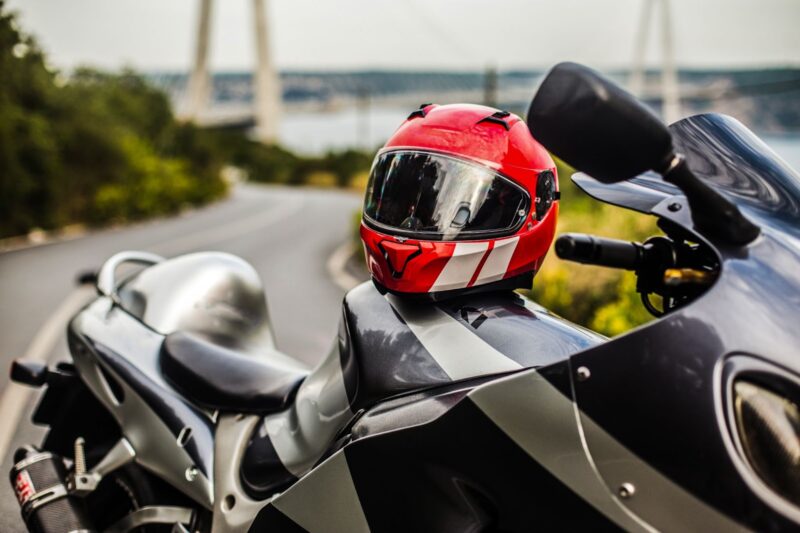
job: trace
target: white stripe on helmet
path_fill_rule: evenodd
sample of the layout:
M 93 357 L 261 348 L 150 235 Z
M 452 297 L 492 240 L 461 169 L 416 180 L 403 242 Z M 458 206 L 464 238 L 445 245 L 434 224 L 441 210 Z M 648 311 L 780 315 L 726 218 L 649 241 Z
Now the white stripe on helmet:
M 444 291 L 463 288 L 467 287 L 482 258 L 488 247 L 488 242 L 480 242 L 476 243 L 468 242 L 456 243 L 452 257 L 449 259 L 444 268 L 428 292 Z
M 496 241 L 492 250 L 481 270 L 475 283 L 475 285 L 485 284 L 503 279 L 507 271 L 510 262 L 519 241 L 519 236 L 509 238 Z

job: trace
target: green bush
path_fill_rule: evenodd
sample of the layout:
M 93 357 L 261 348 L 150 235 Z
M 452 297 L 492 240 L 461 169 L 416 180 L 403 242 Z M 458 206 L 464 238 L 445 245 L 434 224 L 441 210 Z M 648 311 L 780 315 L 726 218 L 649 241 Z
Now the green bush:
M 204 203 L 224 195 L 227 187 L 220 174 L 224 159 L 212 134 L 174 120 L 167 97 L 130 71 L 113 74 L 80 68 L 69 79 L 47 69 L 45 58 L 33 39 L 19 32 L 12 14 L 7 13 L 0 1 L 0 109 L 0 237 L 25 233 L 36 227 L 47 229 L 77 222 L 97 224 L 136 219 L 175 212 L 184 206 Z
M 577 264 L 560 260 L 551 249 L 534 281 L 530 296 L 549 309 L 570 320 L 610 336 L 616 335 L 648 321 L 651 317 L 641 304 L 639 296 L 635 291 L 636 279 L 632 272 Z M 654 218 L 593 200 L 578 189 L 569 178 L 575 171 L 557 159 L 561 196 L 557 235 L 566 232 L 583 232 L 613 238 L 642 241 L 652 235 L 659 233 Z
M 229 153 L 229 158 L 233 163 L 245 170 L 252 181 L 296 185 L 319 184 L 326 181 L 317 179 L 321 173 L 332 175 L 334 184 L 339 187 L 349 187 L 357 175 L 369 170 L 372 160 L 372 154 L 364 151 L 350 149 L 339 151 L 330 151 L 321 157 L 309 156 L 299 156 L 279 146 L 273 145 L 264 145 L 241 137 L 237 139 L 229 135 L 224 143 Z

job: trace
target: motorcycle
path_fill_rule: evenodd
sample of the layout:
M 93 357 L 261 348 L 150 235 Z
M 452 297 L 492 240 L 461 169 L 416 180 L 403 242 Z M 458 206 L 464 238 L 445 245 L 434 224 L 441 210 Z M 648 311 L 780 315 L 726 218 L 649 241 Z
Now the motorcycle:
M 50 368 L 19 360 L 11 367 L 14 381 L 45 389 L 32 421 L 50 427 L 43 444 L 17 450 L 11 478 L 27 527 L 34 532 L 158 530 L 212 532 L 267 531 L 355 532 L 362 531 L 695 530 L 792 530 L 800 524 L 800 329 L 800 177 L 737 120 L 717 114 L 696 115 L 667 127 L 620 88 L 586 67 L 565 63 L 552 68 L 531 103 L 527 121 L 535 138 L 580 171 L 572 180 L 594 199 L 657 217 L 662 234 L 638 244 L 573 233 L 558 237 L 554 251 L 567 260 L 635 271 L 644 306 L 660 318 L 611 340 L 564 320 L 515 292 L 464 295 L 440 302 L 422 302 L 381 293 L 368 281 L 345 295 L 338 337 L 327 357 L 312 371 L 275 349 L 263 288 L 254 270 L 241 259 L 221 253 L 191 254 L 167 260 L 149 253 L 125 252 L 110 258 L 97 274 L 98 297 L 73 318 L 67 329 L 71 360 Z M 120 277 L 117 268 L 128 262 L 144 265 L 138 272 Z

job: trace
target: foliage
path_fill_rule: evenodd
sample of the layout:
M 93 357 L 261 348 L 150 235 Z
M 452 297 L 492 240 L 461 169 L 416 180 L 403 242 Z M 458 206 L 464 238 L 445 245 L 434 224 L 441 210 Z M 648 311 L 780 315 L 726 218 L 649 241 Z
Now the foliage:
M 370 166 L 371 154 L 355 150 L 331 151 L 320 157 L 303 157 L 277 146 L 267 146 L 248 138 L 243 132 L 205 130 L 174 120 L 167 96 L 149 85 L 131 70 L 113 74 L 82 68 L 68 78 L 47 68 L 46 59 L 33 38 L 18 31 L 14 15 L 6 12 L 0 2 L 0 119 L 0 237 L 25 233 L 35 228 L 53 228 L 76 222 L 99 224 L 132 220 L 173 213 L 187 206 L 201 204 L 225 195 L 227 187 L 220 174 L 224 164 L 240 167 L 252 181 L 294 185 L 349 186 L 355 177 L 360 179 Z
M 292 153 L 278 146 L 270 146 L 242 139 L 236 147 L 234 140 L 230 145 L 233 150 L 231 159 L 234 163 L 246 170 L 251 180 L 263 182 L 280 183 L 291 185 L 302 185 L 350 187 L 355 178 L 370 168 L 372 157 L 368 152 L 351 149 L 339 151 L 330 151 L 319 157 L 308 156 L 304 157 Z
M 14 15 L 5 12 L 0 1 L 0 117 L 0 237 L 28 232 L 35 227 L 52 228 L 76 222 L 97 224 L 172 213 L 187 205 L 203 203 L 223 195 L 227 187 L 220 177 L 222 160 L 208 135 L 192 126 L 176 122 L 164 94 L 152 88 L 132 72 L 112 74 L 85 69 L 77 70 L 68 80 L 47 68 L 46 59 L 32 37 L 24 35 L 17 29 Z
M 551 250 L 535 279 L 530 295 L 541 304 L 568 319 L 610 336 L 619 334 L 645 322 L 651 318 L 640 302 L 639 295 L 635 292 L 636 278 L 632 272 L 577 264 L 560 260 Z M 557 159 L 561 199 L 557 234 L 568 232 L 580 232 L 615 238 L 641 241 L 658 232 L 653 218 L 593 200 L 579 190 L 569 178 L 575 171 Z

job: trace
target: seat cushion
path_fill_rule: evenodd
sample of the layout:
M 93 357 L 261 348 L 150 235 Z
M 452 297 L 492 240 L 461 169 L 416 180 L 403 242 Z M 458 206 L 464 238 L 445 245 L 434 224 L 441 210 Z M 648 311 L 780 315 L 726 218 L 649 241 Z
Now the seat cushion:
M 273 363 L 267 360 L 242 353 L 216 345 L 190 333 L 176 332 L 166 336 L 161 352 L 161 366 L 164 376 L 176 390 L 199 406 L 222 411 L 267 413 L 281 410 L 288 405 L 307 373 L 302 371 Z

